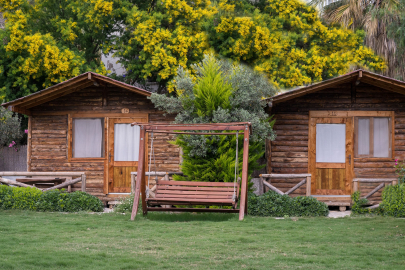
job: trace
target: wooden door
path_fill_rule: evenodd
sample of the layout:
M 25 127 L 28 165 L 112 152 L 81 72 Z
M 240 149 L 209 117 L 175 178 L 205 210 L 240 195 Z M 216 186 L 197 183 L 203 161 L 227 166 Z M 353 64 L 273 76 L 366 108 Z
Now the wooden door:
M 136 172 L 138 168 L 139 140 L 139 126 L 131 126 L 130 124 L 134 122 L 147 122 L 147 117 L 142 118 L 110 118 L 108 128 L 108 150 L 107 154 L 108 160 L 108 193 L 131 193 L 131 172 Z
M 312 174 L 311 189 L 311 195 L 351 195 L 351 186 L 353 171 L 353 122 L 352 118 L 343 118 L 337 117 L 335 118 L 310 118 L 309 135 L 309 172 Z

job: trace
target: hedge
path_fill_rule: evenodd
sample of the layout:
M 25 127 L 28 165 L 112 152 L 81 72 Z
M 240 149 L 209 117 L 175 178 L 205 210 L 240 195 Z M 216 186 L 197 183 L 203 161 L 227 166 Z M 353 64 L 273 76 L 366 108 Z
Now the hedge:
M 273 191 L 269 191 L 260 196 L 250 193 L 248 199 L 248 214 L 255 216 L 264 216 L 281 217 L 288 216 L 292 217 L 305 216 L 327 216 L 329 212 L 328 207 L 325 203 L 321 202 L 316 199 L 312 197 L 306 197 L 300 196 L 292 198 L 287 195 L 281 195 Z
M 70 193 L 63 192 L 65 191 L 54 190 L 43 192 L 35 188 L 25 187 L 11 187 L 4 185 L 0 185 L 0 209 L 14 209 L 38 211 L 67 212 L 89 211 L 98 212 L 102 212 L 104 208 L 102 202 L 96 197 L 81 191 Z

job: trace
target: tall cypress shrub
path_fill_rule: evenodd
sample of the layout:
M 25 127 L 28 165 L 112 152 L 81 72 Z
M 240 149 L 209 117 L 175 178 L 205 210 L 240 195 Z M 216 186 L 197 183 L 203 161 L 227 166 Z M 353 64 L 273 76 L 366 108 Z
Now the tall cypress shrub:
M 175 123 L 216 123 L 239 122 L 251 122 L 253 134 L 250 138 L 249 161 L 249 173 L 260 167 L 256 161 L 264 155 L 265 139 L 274 139 L 275 135 L 272 129 L 272 122 L 264 110 L 266 105 L 265 98 L 273 96 L 276 91 L 266 77 L 245 66 L 216 58 L 212 55 L 206 55 L 202 62 L 192 66 L 192 70 L 186 70 L 180 67 L 174 81 L 176 88 L 174 96 L 169 96 L 157 94 L 153 94 L 150 98 L 157 108 L 168 112 L 176 114 Z M 175 176 L 176 180 L 222 182 L 234 182 L 234 176 L 236 149 L 236 136 L 198 135 L 179 135 L 174 143 L 183 148 L 183 162 L 181 166 L 184 176 Z M 237 174 L 241 176 L 243 147 L 243 132 L 239 137 L 239 170 Z

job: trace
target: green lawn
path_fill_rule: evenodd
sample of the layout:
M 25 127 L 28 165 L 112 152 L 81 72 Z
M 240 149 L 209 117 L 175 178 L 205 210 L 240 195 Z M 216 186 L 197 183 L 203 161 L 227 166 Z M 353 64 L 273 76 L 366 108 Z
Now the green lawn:
M 266 269 L 274 268 L 279 269 L 405 269 L 405 219 L 374 217 L 348 218 L 333 219 L 327 218 L 300 218 L 295 221 L 289 218 L 282 220 L 271 218 L 260 218 L 248 217 L 240 223 L 234 214 L 182 214 L 150 213 L 147 218 L 138 215 L 136 222 L 130 221 L 129 215 L 115 214 L 71 214 L 12 211 L 0 211 L 0 269 L 63 269 L 67 268 L 84 269 Z

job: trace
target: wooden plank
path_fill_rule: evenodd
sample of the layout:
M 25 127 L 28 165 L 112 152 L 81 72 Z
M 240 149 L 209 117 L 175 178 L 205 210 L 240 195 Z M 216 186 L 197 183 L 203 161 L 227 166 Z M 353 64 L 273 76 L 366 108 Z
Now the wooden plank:
M 215 199 L 232 200 L 232 194 L 228 195 L 207 195 L 193 194 L 189 195 L 177 194 L 163 194 L 159 193 L 158 195 L 157 193 L 154 199 L 173 199 L 173 200 L 177 199 L 181 200 L 186 199 Z
M 68 186 L 72 185 L 81 181 L 83 181 L 82 177 L 80 177 L 69 181 L 65 181 L 65 182 L 60 184 L 43 190 L 43 191 L 47 191 L 50 190 L 63 188 Z
M 319 118 L 328 117 L 381 117 L 389 117 L 392 115 L 392 111 L 310 111 L 309 114 L 310 118 L 314 117 Z
M 316 185 L 318 177 L 316 173 L 316 122 L 315 118 L 310 118 L 309 123 L 308 144 L 308 172 L 311 176 L 312 174 L 311 181 L 311 194 L 315 194 L 317 183 Z
M 395 142 L 395 112 L 391 112 L 391 116 L 389 119 L 389 128 L 391 133 L 390 136 L 389 147 L 391 147 L 390 152 L 389 152 L 391 156 L 390 156 L 391 158 L 395 157 L 395 146 L 394 148 Z
M 152 207 L 148 208 L 148 211 L 158 211 L 177 212 L 210 212 L 229 213 L 238 213 L 239 211 L 239 209 L 226 209 L 206 208 L 177 208 L 171 207 L 167 208 L 155 207 Z
M 207 182 L 187 181 L 175 181 L 171 180 L 169 181 L 163 180 L 159 180 L 159 185 L 181 186 L 191 186 L 210 187 L 233 187 L 235 184 L 231 182 Z
M 69 162 L 70 162 L 73 156 L 72 152 L 73 146 L 73 132 L 72 134 L 73 126 L 73 122 L 72 118 L 70 114 L 68 114 L 68 124 L 67 139 L 66 146 L 67 154 L 67 158 Z
M 81 176 L 81 185 L 82 183 L 81 190 L 82 192 L 86 192 L 86 176 L 87 175 L 83 174 Z
M 83 174 L 85 174 L 85 172 L 66 172 L 63 171 L 59 172 L 0 172 L 0 176 L 80 176 Z
M 364 197 L 366 199 L 373 195 L 375 193 L 380 189 L 383 187 L 384 187 L 385 183 L 382 183 L 379 185 Z
M 299 178 L 311 176 L 311 174 L 260 174 L 260 177 L 267 178 Z
M 43 183 L 49 183 L 62 182 L 66 181 L 66 178 L 17 178 L 16 180 L 17 182 L 26 183 L 36 183 L 34 182 Z
M 284 192 L 281 191 L 277 188 L 270 184 L 266 181 L 263 181 L 263 184 L 272 190 L 281 195 L 284 195 Z
M 316 163 L 316 168 L 331 168 L 329 169 L 336 168 L 345 168 L 346 166 L 346 164 L 344 163 L 318 163 L 320 162 Z
M 28 126 L 27 143 L 27 171 L 31 171 L 31 164 L 32 146 L 32 140 L 31 142 L 32 136 L 32 116 L 29 116 L 28 121 Z
M 301 181 L 296 185 L 292 188 L 286 192 L 284 193 L 287 195 L 289 195 L 290 194 L 301 186 L 306 183 L 307 179 L 305 177 L 305 179 Z
M 306 179 L 306 196 L 310 196 L 311 194 L 311 176 L 307 176 Z
M 396 178 L 355 178 L 354 177 L 353 182 L 371 182 L 369 183 L 378 182 L 390 182 L 395 181 L 398 179 Z
M 176 190 L 195 191 L 223 191 L 227 192 L 232 191 L 233 193 L 233 187 L 207 187 L 189 186 L 171 186 L 159 185 L 159 190 Z
M 164 196 L 168 196 L 172 194 L 175 195 L 213 195 L 228 196 L 232 196 L 234 192 L 231 190 L 218 192 L 214 191 L 197 191 L 177 190 L 169 190 L 159 189 L 159 193 L 158 195 Z
M 272 152 L 271 155 L 272 158 L 304 158 L 308 158 L 308 152 Z
M 345 173 L 340 178 L 344 186 L 341 185 L 342 188 L 344 188 L 346 194 L 351 194 L 352 192 L 351 187 L 352 189 L 352 180 L 354 176 L 354 160 L 353 162 L 354 156 L 354 129 L 353 131 L 354 125 L 353 118 L 347 118 L 346 121 L 346 162 L 345 166 L 346 164 L 345 172 L 341 171 L 341 173 Z
M 200 198 L 179 198 L 175 197 L 177 198 L 149 198 L 147 199 L 148 203 L 155 202 L 163 202 L 168 203 L 166 202 L 178 203 L 182 202 L 193 203 L 197 205 L 205 203 L 209 203 L 216 204 L 214 203 L 227 204 L 232 204 L 233 202 L 232 197 L 231 199 L 215 198 L 206 198 L 208 199 Z
M 319 195 L 346 195 L 344 191 L 340 189 L 328 189 L 330 188 L 325 189 L 321 188 L 323 189 L 316 189 L 316 194 Z
M 1 177 L 0 178 L 0 183 L 2 183 L 8 185 L 13 185 L 21 187 L 27 187 L 36 188 L 35 186 L 29 185 L 22 183 L 12 180 Z

